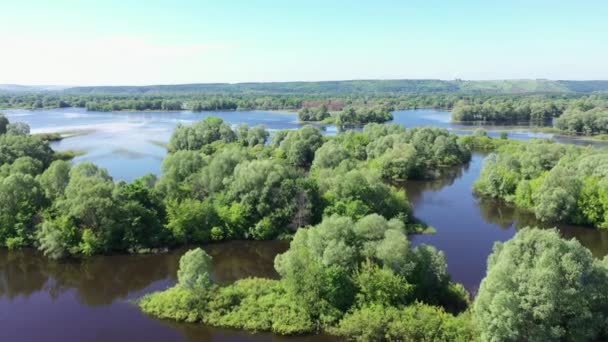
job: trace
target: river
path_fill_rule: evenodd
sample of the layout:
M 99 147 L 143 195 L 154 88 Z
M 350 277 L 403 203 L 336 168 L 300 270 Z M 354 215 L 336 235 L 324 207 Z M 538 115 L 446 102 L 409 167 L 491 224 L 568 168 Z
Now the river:
M 177 340 L 200 341 L 336 341 L 330 336 L 316 336 L 291 338 L 211 328 L 198 324 L 187 324 L 162 321 L 144 315 L 128 300 L 174 285 L 178 261 L 185 248 L 164 254 L 136 256 L 98 256 L 81 262 L 73 261 L 53 262 L 30 250 L 11 252 L 0 250 L 0 341 L 54 340 L 69 341 L 130 341 L 135 340 L 158 341 Z M 42 111 L 9 110 L 5 112 L 10 120 L 28 122 L 34 132 L 75 131 L 91 130 L 88 133 L 53 143 L 55 149 L 83 149 L 88 152 L 75 161 L 89 160 L 107 168 L 116 179 L 131 180 L 148 172 L 159 173 L 162 159 L 166 152 L 158 143 L 166 143 L 176 123 L 190 123 L 210 115 L 219 116 L 231 123 L 263 124 L 271 130 L 300 128 L 296 114 L 257 111 L 200 113 L 182 112 L 107 113 L 87 112 L 79 108 Z M 478 178 L 485 155 L 475 153 L 467 165 L 454 168 L 439 180 L 408 182 L 406 189 L 416 217 L 436 228 L 437 234 L 412 236 L 414 244 L 427 243 L 435 246 L 446 253 L 450 275 L 474 294 L 485 272 L 487 258 L 495 241 L 503 241 L 512 237 L 518 228 L 528 225 L 541 225 L 533 217 L 503 203 L 477 198 L 472 192 L 472 184 Z M 274 256 L 288 248 L 283 241 L 257 242 L 241 242 L 237 241 L 204 246 L 214 258 L 214 278 L 220 282 L 229 282 L 248 276 L 276 277 L 273 267 Z M 394 122 L 410 127 L 429 125 L 447 128 L 458 134 L 470 134 L 472 127 L 450 123 L 448 112 L 428 110 L 396 111 Z M 608 232 L 560 224 L 558 228 L 565 237 L 576 237 L 598 257 L 608 254 Z M 526 139 L 551 135 L 526 132 L 525 127 L 510 127 L 509 138 Z M 581 144 L 585 142 L 557 137 L 562 142 Z M 335 127 L 325 127 L 327 135 L 335 133 Z M 500 134 L 489 126 L 491 136 Z

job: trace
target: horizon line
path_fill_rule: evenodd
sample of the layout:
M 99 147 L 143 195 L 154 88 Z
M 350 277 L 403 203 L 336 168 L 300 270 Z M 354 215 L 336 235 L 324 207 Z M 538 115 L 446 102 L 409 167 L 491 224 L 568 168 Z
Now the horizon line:
M 558 82 L 563 81 L 586 82 L 603 82 L 608 81 L 608 79 L 561 79 L 539 78 L 526 78 L 482 79 L 472 79 L 456 78 L 452 79 L 430 78 L 363 78 L 359 79 L 308 80 L 306 81 L 297 80 L 279 81 L 252 81 L 230 82 L 201 82 L 169 83 L 133 84 L 40 84 L 4 83 L 0 83 L 1 86 L 36 87 L 61 87 L 65 88 L 88 87 L 143 87 L 166 86 L 193 85 L 228 85 L 251 84 L 266 84 L 289 83 L 319 83 L 342 82 L 371 81 L 438 81 L 449 82 L 462 81 L 485 82 L 510 81 L 549 81 Z

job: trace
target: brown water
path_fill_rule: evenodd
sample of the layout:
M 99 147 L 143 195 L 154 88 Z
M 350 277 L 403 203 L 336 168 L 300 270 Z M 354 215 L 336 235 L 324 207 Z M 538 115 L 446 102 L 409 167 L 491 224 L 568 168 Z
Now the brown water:
M 15 252 L 0 250 L 0 341 L 222 341 L 287 341 L 291 342 L 308 341 L 337 341 L 333 338 L 324 336 L 311 336 L 295 338 L 282 337 L 269 334 L 253 334 L 240 331 L 218 329 L 198 324 L 188 324 L 163 321 L 144 315 L 129 301 L 150 292 L 164 289 L 175 284 L 179 258 L 186 248 L 164 254 L 133 256 L 122 255 L 93 257 L 85 261 L 51 261 L 32 249 Z M 283 241 L 263 242 L 250 242 L 237 241 L 211 245 L 203 247 L 213 257 L 215 281 L 226 283 L 249 276 L 278 277 L 272 266 L 275 255 L 286 250 L 289 244 Z

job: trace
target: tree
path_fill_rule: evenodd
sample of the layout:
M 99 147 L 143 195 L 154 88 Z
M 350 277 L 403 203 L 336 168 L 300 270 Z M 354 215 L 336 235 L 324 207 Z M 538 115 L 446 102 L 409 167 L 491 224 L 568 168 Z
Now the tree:
M 30 128 L 28 124 L 21 122 L 17 122 L 13 123 L 9 123 L 6 129 L 6 134 L 13 135 L 19 135 L 24 136 L 29 134 L 30 132 Z
M 60 161 L 55 161 L 39 176 L 39 181 L 46 196 L 49 200 L 53 201 L 64 196 L 65 189 L 68 185 L 70 176 L 69 175 L 71 166 L 69 162 L 58 160 Z
M 381 169 L 382 177 L 388 180 L 402 182 L 410 178 L 416 178 L 419 171 L 419 159 L 416 149 L 410 144 L 398 144 L 384 153 L 379 159 Z
M 184 196 L 191 195 L 191 178 L 205 166 L 206 162 L 199 151 L 180 150 L 169 154 L 163 159 L 162 168 L 162 176 L 157 185 L 158 189 L 170 198 L 183 198 Z
M 167 212 L 168 220 L 167 227 L 175 241 L 181 244 L 192 242 L 197 243 L 209 242 L 212 228 L 219 224 L 217 214 L 214 208 L 210 202 L 187 198 L 181 201 L 174 200 L 167 202 Z
M 309 166 L 312 162 L 314 158 L 315 152 L 323 143 L 323 137 L 318 129 L 312 126 L 308 125 L 298 130 L 288 132 L 285 138 L 281 141 L 278 149 L 288 162 L 293 165 L 302 167 Z
M 316 150 L 314 158 L 312 165 L 312 168 L 334 168 L 338 166 L 341 162 L 350 158 L 351 156 L 348 150 L 342 147 L 340 143 L 334 140 L 331 140 L 322 145 L 319 149 Z
M 204 251 L 200 247 L 187 252 L 180 258 L 179 267 L 177 275 L 179 285 L 190 290 L 201 291 L 209 290 L 213 284 L 211 277 L 211 262 L 212 258 Z
M 248 211 L 241 214 L 248 219 L 250 227 L 248 235 L 258 239 L 267 239 L 272 238 L 285 229 L 300 207 L 309 207 L 311 204 L 307 193 L 309 189 L 305 182 L 298 181 L 301 176 L 300 172 L 280 161 L 274 160 L 255 160 L 251 161 L 245 161 L 236 166 L 227 194 L 227 199 L 232 202 L 238 202 Z M 300 197 L 303 201 L 299 202 Z
M 87 162 L 83 162 L 73 167 L 70 172 L 70 180 L 65 190 L 65 197 L 55 203 L 58 210 L 58 214 L 70 216 L 81 230 L 82 236 L 83 250 L 90 254 L 103 250 L 107 251 L 114 246 L 119 246 L 122 232 L 119 222 L 120 217 L 118 204 L 113 195 L 115 186 L 107 171 Z
M 34 136 L 28 135 L 2 134 L 4 135 L 0 135 L 0 165 L 5 164 L 11 164 L 18 158 L 27 156 L 41 161 L 44 167 L 48 166 L 53 159 L 54 155 L 53 151 L 49 146 L 48 142 Z
M 17 158 L 10 166 L 9 171 L 10 175 L 16 173 L 28 174 L 34 177 L 40 173 L 43 168 L 42 162 L 38 160 L 28 156 L 26 156 Z
M 565 168 L 557 167 L 548 173 L 538 191 L 532 195 L 535 205 L 534 210 L 536 217 L 543 221 L 562 221 L 569 220 L 574 216 L 577 205 L 578 196 L 581 190 L 582 184 L 581 180 L 572 174 L 570 170 Z
M 4 114 L 0 113 L 0 135 L 5 134 L 7 131 L 7 126 L 9 125 L 9 121 L 5 116 Z
M 14 173 L 0 181 L 0 245 L 12 248 L 22 247 L 30 245 L 34 237 L 35 219 L 39 212 L 45 204 L 43 192 L 39 184 L 31 175 L 19 173 Z
M 121 241 L 121 246 L 114 246 L 114 248 L 125 249 L 132 251 L 136 251 L 140 249 L 161 247 L 167 243 L 167 231 L 164 226 L 166 216 L 165 212 L 165 208 L 160 195 L 154 188 L 155 175 L 148 175 L 137 179 L 129 184 L 122 182 L 117 185 L 113 195 L 119 207 L 120 217 L 120 224 L 123 231 Z
M 475 319 L 480 330 L 482 341 L 570 341 L 603 339 L 608 306 L 607 288 L 608 270 L 606 263 L 594 259 L 590 251 L 575 240 L 562 240 L 556 230 L 545 230 L 526 228 L 518 232 L 515 237 L 505 243 L 497 242 L 488 260 L 488 271 L 480 286 L 474 305 Z
M 198 150 L 208 144 L 218 141 L 223 141 L 227 143 L 236 141 L 237 137 L 236 133 L 231 129 L 230 125 L 219 118 L 215 117 L 209 117 L 197 122 L 190 126 L 178 125 L 175 129 L 171 137 L 168 149 L 172 152 L 180 150 Z
M 77 246 L 80 238 L 80 234 L 78 228 L 70 217 L 66 216 L 61 216 L 55 219 L 46 218 L 41 225 L 40 229 L 37 231 L 38 249 L 42 251 L 44 255 L 52 259 L 59 259 L 79 252 L 75 246 Z

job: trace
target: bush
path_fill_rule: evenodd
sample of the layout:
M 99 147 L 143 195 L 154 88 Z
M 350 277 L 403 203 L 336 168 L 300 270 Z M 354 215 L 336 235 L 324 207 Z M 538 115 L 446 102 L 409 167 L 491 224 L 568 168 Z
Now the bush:
M 389 307 L 378 305 L 366 306 L 348 313 L 340 322 L 338 326 L 330 331 L 349 340 L 362 341 L 426 341 L 430 342 L 441 341 L 451 342 L 456 341 L 468 342 L 476 339 L 475 332 L 466 313 L 459 316 L 454 316 L 438 308 L 418 303 L 403 308 Z

